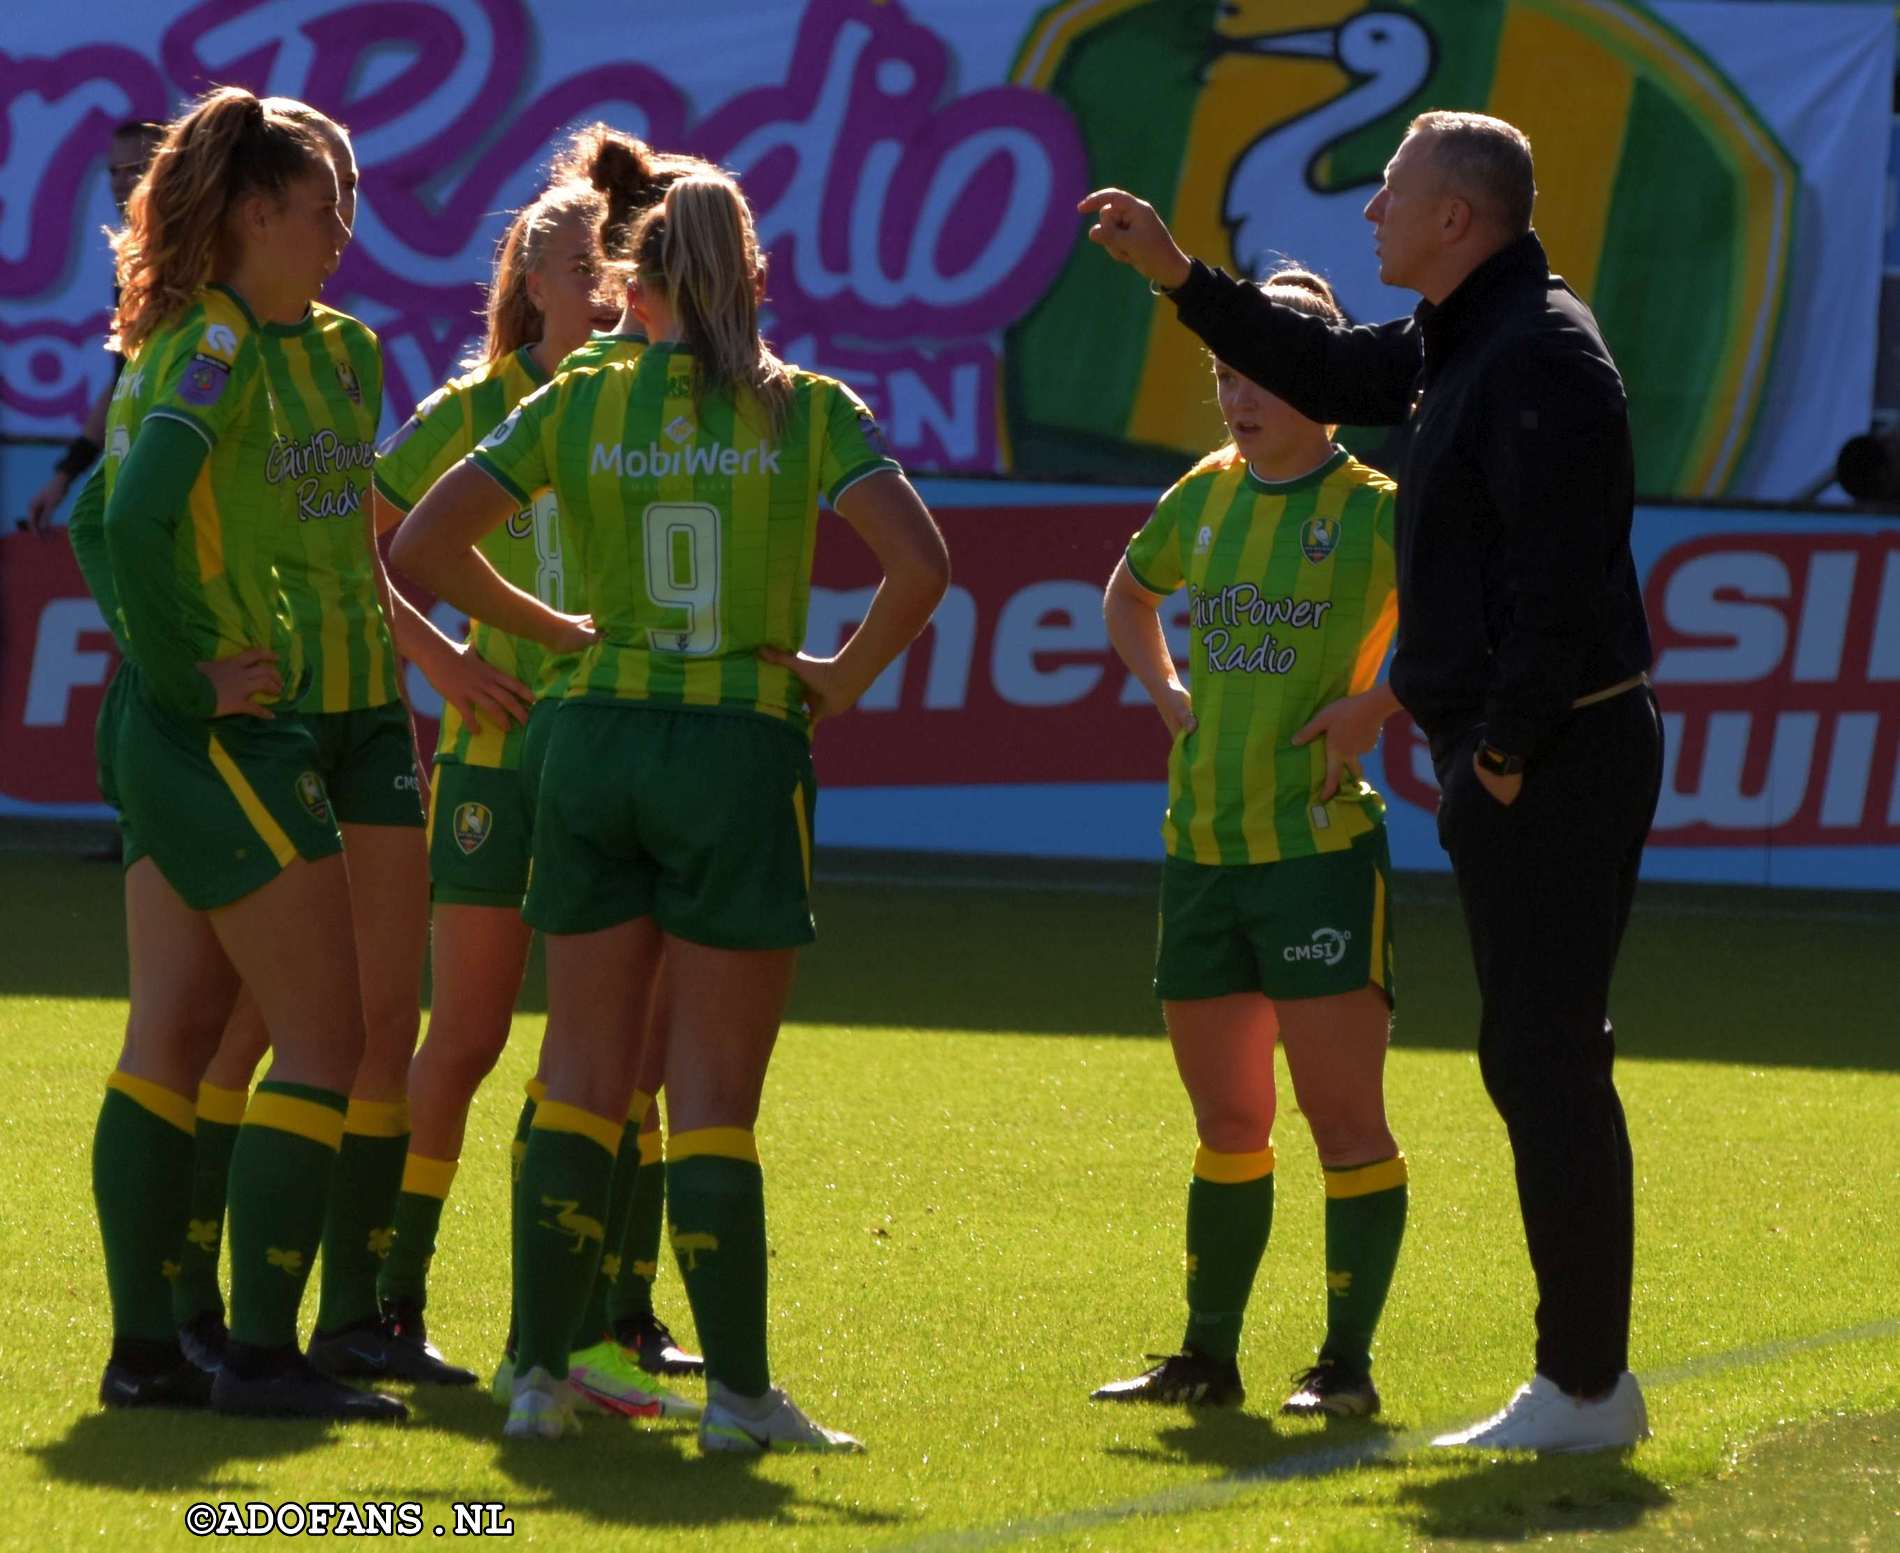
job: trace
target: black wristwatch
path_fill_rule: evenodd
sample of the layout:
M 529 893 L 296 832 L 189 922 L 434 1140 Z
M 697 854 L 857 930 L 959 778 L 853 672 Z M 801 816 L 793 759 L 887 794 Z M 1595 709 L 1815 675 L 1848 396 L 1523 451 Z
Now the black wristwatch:
M 1479 767 L 1496 776 L 1505 777 L 1520 774 L 1525 770 L 1525 757 L 1504 752 L 1486 741 L 1480 741 L 1476 751 L 1476 762 Z

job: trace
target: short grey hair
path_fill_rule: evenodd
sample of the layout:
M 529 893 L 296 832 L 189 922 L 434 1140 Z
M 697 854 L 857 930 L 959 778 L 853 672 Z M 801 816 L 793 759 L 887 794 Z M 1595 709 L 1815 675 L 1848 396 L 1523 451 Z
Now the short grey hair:
M 1434 163 L 1454 190 L 1473 199 L 1515 237 L 1531 230 L 1535 188 L 1531 142 L 1522 131 L 1504 120 L 1479 113 L 1436 110 L 1416 116 L 1408 127 L 1408 134 L 1431 133 Z

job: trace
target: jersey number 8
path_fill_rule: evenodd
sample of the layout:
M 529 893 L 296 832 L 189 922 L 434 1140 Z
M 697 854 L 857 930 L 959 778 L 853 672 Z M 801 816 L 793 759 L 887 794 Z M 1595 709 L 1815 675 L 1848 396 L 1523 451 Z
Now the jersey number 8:
M 720 524 L 717 509 L 704 503 L 651 503 L 642 514 L 645 539 L 646 582 L 649 599 L 668 610 L 685 610 L 685 626 L 649 627 L 649 641 L 653 650 L 688 655 L 708 655 L 716 651 L 720 642 L 719 599 Z

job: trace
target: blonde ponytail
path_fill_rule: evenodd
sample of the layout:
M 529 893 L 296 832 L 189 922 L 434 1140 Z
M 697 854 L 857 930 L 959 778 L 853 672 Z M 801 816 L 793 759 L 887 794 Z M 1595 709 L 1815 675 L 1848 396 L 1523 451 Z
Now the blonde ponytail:
M 130 356 L 158 327 L 189 305 L 194 294 L 234 257 L 228 252 L 230 215 L 240 200 L 259 192 L 283 200 L 292 181 L 328 163 L 327 151 L 315 133 L 241 88 L 223 87 L 205 94 L 171 125 L 129 203 L 125 226 L 111 235 L 120 295 L 110 344 Z
M 791 404 L 794 383 L 789 369 L 766 348 L 760 336 L 757 284 L 762 265 L 751 213 L 738 185 L 722 172 L 711 170 L 682 177 L 668 188 L 662 202 L 641 217 L 630 240 L 641 275 L 659 279 L 697 369 L 696 395 L 704 386 L 756 401 L 764 413 L 769 434 L 780 435 Z

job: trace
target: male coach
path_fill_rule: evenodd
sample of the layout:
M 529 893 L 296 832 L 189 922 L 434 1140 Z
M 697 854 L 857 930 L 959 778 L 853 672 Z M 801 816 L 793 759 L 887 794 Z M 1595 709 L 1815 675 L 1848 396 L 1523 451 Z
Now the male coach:
M 1614 1080 L 1608 990 L 1659 788 L 1662 735 L 1645 675 L 1652 653 L 1632 558 L 1633 461 L 1624 387 L 1587 306 L 1554 275 L 1531 225 L 1534 185 L 1530 143 L 1514 126 L 1484 115 L 1432 112 L 1415 119 L 1368 207 L 1384 280 L 1424 297 L 1412 317 L 1373 327 L 1337 327 L 1268 300 L 1255 287 L 1186 257 L 1151 206 L 1117 189 L 1093 193 L 1079 208 L 1098 215 L 1090 237 L 1149 279 L 1218 358 L 1319 422 L 1410 425 L 1396 513 L 1399 623 L 1389 687 L 1428 737 L 1442 790 L 1438 827 L 1456 876 L 1483 1000 L 1478 1052 L 1485 1086 L 1507 1125 L 1538 1296 L 1535 1376 L 1492 1418 L 1434 1444 L 1579 1451 L 1632 1444 L 1648 1434 L 1643 1397 L 1627 1366 L 1633 1247 L 1633 1164 Z M 1339 702 L 1324 727 L 1331 761 L 1357 758 L 1375 743 L 1389 698 Z

